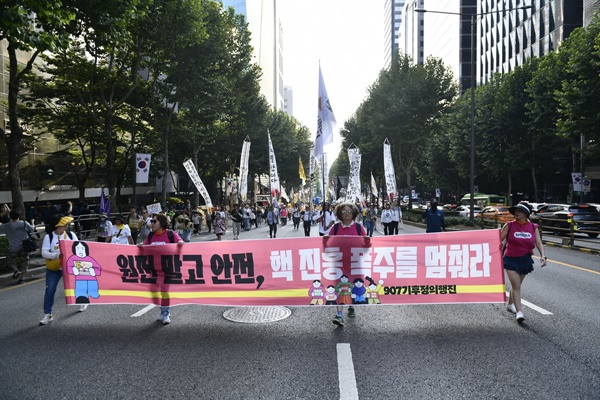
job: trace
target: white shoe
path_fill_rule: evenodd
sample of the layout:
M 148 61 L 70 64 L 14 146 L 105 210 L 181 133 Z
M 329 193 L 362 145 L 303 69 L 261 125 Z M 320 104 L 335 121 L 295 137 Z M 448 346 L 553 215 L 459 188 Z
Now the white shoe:
M 516 313 L 516 318 L 517 322 L 521 323 L 522 322 L 525 320 L 523 313 L 520 311 Z
M 514 314 L 516 314 L 516 312 L 517 312 L 515 307 L 514 304 L 507 304 L 506 308 L 507 310 L 508 311 Z
M 85 312 L 88 308 L 88 304 L 84 304 L 80 306 L 79 311 L 80 312 Z
M 39 324 L 42 325 L 46 325 L 54 320 L 52 314 L 45 314 L 43 318 L 40 320 Z
M 163 325 L 170 324 L 171 320 L 170 318 L 170 314 L 168 313 L 167 312 L 162 320 Z

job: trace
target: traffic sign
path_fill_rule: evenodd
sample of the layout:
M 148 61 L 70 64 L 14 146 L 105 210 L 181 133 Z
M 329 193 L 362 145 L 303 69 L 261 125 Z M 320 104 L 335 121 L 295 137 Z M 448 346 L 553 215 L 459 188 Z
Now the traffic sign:
M 583 193 L 589 193 L 591 190 L 591 180 L 589 179 L 584 179 L 582 182 L 582 189 Z

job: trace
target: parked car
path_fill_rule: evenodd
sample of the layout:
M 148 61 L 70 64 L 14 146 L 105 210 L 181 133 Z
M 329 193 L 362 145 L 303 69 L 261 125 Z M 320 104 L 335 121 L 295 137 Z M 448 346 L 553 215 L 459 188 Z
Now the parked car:
M 577 234 L 579 230 L 587 231 L 581 234 L 586 234 L 593 239 L 600 235 L 600 214 L 594 206 L 587 204 L 569 205 L 566 209 L 559 210 L 555 212 L 544 212 L 542 217 L 542 228 L 545 230 L 550 230 L 556 235 L 566 234 L 570 233 L 571 225 L 573 223 L 573 229 Z
M 529 218 L 531 221 L 537 223 L 541 217 L 546 216 L 546 217 L 551 214 L 560 211 L 567 210 L 570 205 L 568 204 L 547 204 L 540 207 L 537 211 L 533 211 Z
M 482 209 L 479 213 L 475 215 L 475 218 L 482 218 L 485 220 L 493 220 L 501 223 L 505 223 L 509 221 L 514 221 L 514 216 L 509 211 L 510 207 L 506 206 L 489 206 Z
M 459 216 L 461 217 L 468 218 L 470 217 L 470 206 L 459 206 L 453 211 L 457 211 Z M 476 215 L 481 212 L 483 208 L 479 206 L 474 206 L 474 215 Z

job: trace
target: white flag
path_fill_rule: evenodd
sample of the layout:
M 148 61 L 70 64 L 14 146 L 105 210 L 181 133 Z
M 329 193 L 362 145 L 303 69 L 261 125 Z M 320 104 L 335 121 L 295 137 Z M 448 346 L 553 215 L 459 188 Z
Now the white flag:
M 184 166 L 194 184 L 205 201 L 206 205 L 212 209 L 213 206 L 211 199 L 205 186 L 200 178 L 196 169 L 191 159 L 189 159 L 183 163 Z
M 371 189 L 372 195 L 376 197 L 378 196 L 378 192 L 376 182 L 371 172 Z
M 275 201 L 279 199 L 280 193 L 280 184 L 277 171 L 277 165 L 272 143 L 269 131 L 268 134 L 269 153 L 270 171 L 270 180 L 271 196 Z
M 388 196 L 390 201 L 394 201 L 396 197 L 396 182 L 395 173 L 392 161 L 391 148 L 387 137 L 384 142 L 384 169 L 386 185 Z
M 247 193 L 247 187 L 248 167 L 249 155 L 251 142 L 248 140 L 244 140 L 241 155 L 240 164 L 239 191 L 239 195 L 243 201 L 246 201 Z
M 148 183 L 151 157 L 151 154 L 140 153 L 136 153 L 136 183 Z
M 286 192 L 285 187 L 282 187 L 281 190 L 281 197 L 285 199 L 288 203 L 289 202 L 289 198 Z
M 346 201 L 351 202 L 355 202 L 356 199 L 360 198 L 360 175 L 361 155 L 358 148 L 354 147 L 348 149 L 348 156 L 350 164 L 350 171 L 347 191 L 346 194 Z
M 582 191 L 582 174 L 579 172 L 574 172 L 573 174 L 572 172 L 573 191 L 580 192 Z
M 319 66 L 319 88 L 318 111 L 318 117 L 317 132 L 315 142 L 315 157 L 319 159 L 322 155 L 324 146 L 333 142 L 333 129 L 336 123 L 335 117 L 331 105 L 326 89 L 323 78 L 320 65 Z

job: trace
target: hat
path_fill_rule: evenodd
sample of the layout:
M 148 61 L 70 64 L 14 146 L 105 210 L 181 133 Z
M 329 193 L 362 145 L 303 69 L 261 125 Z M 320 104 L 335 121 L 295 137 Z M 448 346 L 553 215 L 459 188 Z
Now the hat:
M 528 216 L 531 214 L 531 210 L 528 206 L 528 205 L 521 203 L 520 203 L 515 206 L 509 208 L 509 212 L 514 215 L 517 210 L 519 210 L 523 212 Z
M 126 221 L 124 217 L 120 214 L 115 214 L 113 218 L 115 220 L 121 220 L 119 221 L 125 222 Z
M 68 225 L 73 219 L 72 217 L 64 216 L 56 223 L 56 227 L 64 226 Z
M 99 214 L 99 217 L 102 217 L 107 218 L 108 217 L 106 213 L 104 212 L 103 212 Z

